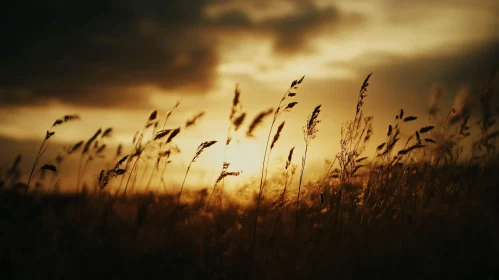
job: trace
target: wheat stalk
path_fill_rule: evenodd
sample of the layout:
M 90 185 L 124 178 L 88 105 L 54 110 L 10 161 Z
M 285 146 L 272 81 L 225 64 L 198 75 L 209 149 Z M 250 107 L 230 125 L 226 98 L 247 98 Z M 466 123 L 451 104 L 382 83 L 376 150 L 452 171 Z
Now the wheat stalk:
M 46 135 L 40 147 L 36 157 L 27 182 L 26 187 L 26 194 L 27 194 L 31 180 L 32 180 L 34 171 L 40 159 L 43 155 L 48 147 L 48 141 L 55 133 L 52 129 L 62 124 L 66 123 L 70 121 L 78 120 L 81 118 L 77 115 L 66 115 L 56 120 L 51 127 L 47 130 Z
M 174 214 L 177 211 L 186 180 L 189 171 L 193 163 L 197 160 L 204 150 L 210 147 L 216 143 L 218 142 L 216 141 L 207 141 L 202 143 L 198 146 L 198 147 L 195 154 L 189 164 L 186 171 L 177 200 L 174 210 Z
M 304 154 L 302 158 L 302 162 L 300 178 L 298 187 L 298 191 L 296 203 L 295 232 L 294 230 L 293 245 L 293 252 L 296 245 L 296 240 L 298 231 L 299 219 L 299 208 L 301 189 L 302 181 L 306 162 L 307 156 L 308 148 L 310 144 L 311 140 L 315 138 L 318 131 L 317 126 L 320 122 L 318 118 L 320 112 L 321 104 L 315 107 L 313 111 L 309 116 L 306 124 L 303 128 L 304 137 L 305 145 L 305 149 Z
M 294 107 L 298 102 L 291 102 L 283 106 L 283 102 L 289 98 L 296 96 L 296 93 L 291 91 L 294 89 L 298 89 L 297 85 L 301 84 L 303 81 L 305 76 L 304 76 L 298 80 L 294 80 L 291 84 L 290 88 L 286 91 L 282 97 L 274 114 L 273 118 L 267 138 L 264 155 L 262 163 L 262 167 L 260 183 L 259 190 L 255 212 L 255 216 L 253 230 L 252 243 L 251 247 L 254 249 L 255 242 L 257 230 L 259 211 L 263 193 L 264 178 L 266 163 L 267 153 L 268 151 L 271 134 L 276 121 L 279 115 L 286 111 L 288 111 Z

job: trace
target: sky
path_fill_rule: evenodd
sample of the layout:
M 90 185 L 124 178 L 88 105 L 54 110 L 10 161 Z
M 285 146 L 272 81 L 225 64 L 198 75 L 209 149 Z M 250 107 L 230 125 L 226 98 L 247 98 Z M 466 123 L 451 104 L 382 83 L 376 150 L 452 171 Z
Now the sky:
M 192 184 L 214 181 L 221 169 L 230 108 L 236 83 L 241 92 L 241 103 L 248 118 L 226 152 L 233 171 L 242 171 L 246 178 L 258 176 L 270 122 L 266 120 L 250 140 L 244 136 L 249 120 L 262 110 L 275 108 L 292 81 L 306 75 L 295 96 L 298 105 L 278 120 L 286 123 L 277 148 L 271 154 L 271 165 L 281 171 L 289 148 L 296 146 L 295 164 L 299 164 L 304 150 L 302 127 L 315 106 L 321 104 L 319 131 L 309 150 L 309 179 L 321 172 L 339 149 L 341 124 L 354 117 L 358 92 L 366 76 L 372 74 L 364 108 L 365 114 L 374 116 L 373 147 L 382 142 L 388 126 L 402 107 L 408 115 L 419 116 L 414 126 L 432 125 L 428 115 L 429 95 L 438 88 L 442 88 L 441 111 L 449 111 L 457 93 L 465 91 L 476 108 L 479 89 L 499 65 L 499 2 L 492 0 L 444 0 L 436 1 L 356 0 L 273 0 L 95 1 L 6 1 L 0 10 L 0 26 L 3 42 L 0 46 L 0 147 L 2 155 L 0 166 L 7 166 L 22 152 L 24 171 L 29 168 L 46 131 L 55 120 L 65 114 L 78 114 L 82 120 L 59 127 L 44 161 L 50 163 L 60 146 L 87 139 L 99 128 L 114 127 L 113 137 L 107 143 L 110 149 L 120 143 L 130 146 L 134 133 L 141 128 L 152 110 L 159 110 L 160 119 L 181 99 L 180 105 L 166 125 L 170 128 L 183 126 L 188 119 L 201 112 L 206 113 L 194 127 L 182 130 L 175 142 L 183 152 L 172 163 L 172 180 L 180 180 L 190 159 L 201 141 L 220 140 L 196 162 Z

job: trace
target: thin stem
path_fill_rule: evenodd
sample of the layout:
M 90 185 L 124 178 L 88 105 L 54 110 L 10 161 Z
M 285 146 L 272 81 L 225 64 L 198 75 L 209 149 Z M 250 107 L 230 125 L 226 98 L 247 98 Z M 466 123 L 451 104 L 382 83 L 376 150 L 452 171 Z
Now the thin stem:
M 38 152 L 34 163 L 28 179 L 27 186 L 27 190 L 29 187 L 29 185 L 31 180 L 33 176 L 33 174 L 39 159 L 41 156 L 40 154 L 44 145 L 46 141 L 47 140 L 44 140 L 41 145 Z
M 254 248 L 256 236 L 258 220 L 259 212 L 263 190 L 264 175 L 268 148 L 273 128 L 278 116 L 279 111 L 283 101 L 284 101 L 286 96 L 290 91 L 292 87 L 288 89 L 281 99 L 277 108 L 275 112 L 267 138 L 262 166 L 261 178 L 257 203 L 255 213 L 255 218 L 253 228 L 254 228 L 253 233 L 252 239 L 252 243 L 251 247 Z
M 263 183 L 265 167 L 266 160 L 268 147 L 271 135 L 272 130 L 276 120 L 276 115 L 275 113 L 268 136 L 265 149 L 263 162 L 262 167 L 262 172 L 258 198 L 256 207 L 255 212 L 255 216 L 253 228 L 252 245 L 251 247 L 254 248 L 255 241 L 258 221 L 259 211 L 263 189 Z M 280 105 L 283 102 L 281 101 Z
M 304 156 L 303 158 L 299 184 L 296 205 L 296 211 L 295 228 L 293 242 L 293 253 L 295 248 L 297 235 L 297 231 L 299 223 L 299 207 L 301 188 L 302 182 L 305 166 L 307 156 L 308 146 L 309 146 L 308 141 L 308 136 L 306 140 L 307 142 L 305 148 Z
M 47 142 L 47 139 L 44 139 L 40 147 L 38 152 L 29 177 L 27 182 L 26 193 L 27 194 L 29 187 L 29 185 L 32 179 L 34 174 L 33 174 L 37 164 L 39 160 L 45 152 L 48 146 L 49 145 L 47 145 L 44 150 L 45 143 Z
M 82 183 L 85 172 L 87 167 L 90 160 L 91 159 L 87 157 L 87 158 L 84 164 L 83 165 L 81 172 L 80 178 L 79 179 L 79 183 Z M 78 190 L 79 186 L 77 183 L 77 188 Z M 84 181 L 83 184 L 84 186 Z
M 222 178 L 222 183 L 220 197 L 220 207 L 222 207 L 223 192 L 224 190 L 225 177 Z M 226 145 L 224 151 L 223 165 L 225 164 L 226 160 L 227 152 L 229 143 L 226 140 Z M 227 134 L 227 140 L 230 136 L 230 134 L 232 126 L 232 122 L 230 121 Z M 212 194 L 215 192 L 216 184 L 215 184 Z M 208 205 L 210 200 L 211 200 L 211 195 L 208 202 Z M 223 173 L 223 168 L 222 171 Z
M 208 209 L 210 203 L 213 195 L 215 191 L 217 184 L 216 182 L 213 188 L 212 193 L 211 193 L 206 206 L 206 209 Z
M 178 197 L 176 205 L 174 210 L 174 214 L 177 210 L 179 205 L 180 200 L 183 190 L 186 179 L 189 171 L 193 162 L 194 161 L 191 161 L 186 171 L 181 187 Z
M 131 169 L 130 174 L 127 181 L 126 186 L 125 184 L 124 195 L 126 196 L 127 189 L 130 181 L 135 169 L 136 169 L 137 164 L 140 158 L 140 156 L 138 156 L 138 157 L 135 161 L 133 166 L 132 167 L 132 171 Z
M 121 188 L 122 184 L 124 180 L 125 176 L 122 176 L 120 182 L 118 186 L 118 189 L 116 190 L 115 197 L 117 197 Z M 125 170 L 129 170 L 128 169 L 130 165 L 131 160 L 130 157 L 132 156 L 129 156 L 126 161 L 125 168 Z
M 325 181 L 328 177 L 328 176 L 331 171 L 331 170 L 333 167 L 337 159 L 336 157 L 335 157 L 326 174 L 321 182 L 318 187 L 317 193 L 318 197 L 320 195 L 320 191 Z M 312 204 L 311 208 L 313 206 Z
M 267 161 L 265 170 L 265 174 L 263 182 L 263 184 L 262 188 L 264 188 L 266 184 L 268 173 L 268 168 L 271 156 L 272 150 L 273 149 L 270 149 L 268 157 L 267 156 Z
M 149 161 L 147 161 L 147 162 L 142 175 L 138 185 L 140 189 L 141 186 L 146 173 L 147 173 L 149 166 Z M 147 189 L 146 190 L 147 192 Z
M 148 191 L 150 185 L 155 174 L 156 169 L 154 166 L 151 173 L 151 175 L 146 186 L 145 190 Z
M 81 177 L 82 170 L 80 169 L 82 169 L 81 164 L 82 166 L 83 156 L 85 155 L 81 154 L 79 161 L 78 167 L 78 171 L 76 185 L 76 193 L 80 192 L 79 191 L 79 188 Z
M 163 166 L 160 177 L 160 184 L 163 184 L 164 190 L 166 194 L 166 185 L 164 181 L 164 176 L 168 162 L 166 159 L 165 162 L 163 165 Z
M 286 168 L 285 177 L 285 181 L 282 195 L 281 196 L 280 209 L 275 222 L 271 237 L 271 241 L 277 233 L 278 227 L 279 226 L 281 217 L 282 217 L 284 202 L 286 192 L 288 183 L 288 168 Z

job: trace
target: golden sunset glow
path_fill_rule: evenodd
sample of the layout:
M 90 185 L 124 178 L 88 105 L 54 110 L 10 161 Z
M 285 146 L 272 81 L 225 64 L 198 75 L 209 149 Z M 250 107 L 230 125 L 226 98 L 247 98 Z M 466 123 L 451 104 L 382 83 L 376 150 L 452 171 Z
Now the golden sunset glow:
M 363 79 L 368 73 L 374 72 L 368 97 L 365 102 L 366 114 L 375 116 L 373 140 L 369 150 L 382 140 L 386 127 L 400 108 L 421 118 L 415 126 L 426 124 L 428 96 L 436 83 L 446 87 L 442 107 L 450 106 L 455 95 L 464 84 L 477 87 L 492 68 L 490 56 L 497 57 L 498 32 L 497 2 L 484 0 L 474 6 L 467 2 L 393 1 L 232 1 L 204 1 L 188 4 L 178 4 L 177 11 L 192 11 L 186 19 L 166 16 L 171 12 L 165 10 L 163 16 L 152 13 L 150 9 L 131 4 L 123 8 L 135 10 L 136 14 L 124 32 L 114 34 L 108 25 L 92 26 L 80 37 L 89 39 L 88 46 L 73 46 L 71 41 L 56 55 L 42 50 L 39 54 L 25 48 L 17 54 L 24 57 L 22 65 L 10 59 L 4 64 L 0 86 L 1 117 L 0 136 L 13 145 L 2 159 L 5 166 L 20 152 L 32 159 L 34 152 L 21 143 L 37 142 L 54 119 L 68 113 L 81 115 L 81 121 L 58 129 L 53 142 L 60 146 L 86 139 L 98 128 L 112 127 L 114 131 L 108 149 L 115 149 L 119 142 L 128 147 L 134 135 L 152 110 L 158 110 L 161 118 L 178 99 L 183 101 L 166 125 L 170 128 L 182 126 L 189 118 L 200 112 L 206 113 L 196 125 L 182 132 L 176 140 L 182 152 L 171 164 L 181 169 L 202 141 L 215 140 L 220 142 L 194 165 L 194 169 L 207 173 L 222 166 L 228 120 L 235 84 L 240 85 L 242 109 L 248 116 L 227 152 L 227 159 L 235 170 L 242 171 L 241 177 L 228 180 L 241 182 L 260 173 L 266 136 L 270 124 L 268 118 L 257 130 L 253 139 L 245 137 L 244 131 L 251 120 L 259 111 L 276 106 L 291 81 L 305 74 L 306 79 L 297 92 L 297 107 L 277 121 L 287 121 L 279 144 L 271 154 L 270 167 L 277 170 L 284 164 L 287 151 L 295 145 L 298 152 L 304 150 L 302 128 L 306 117 L 317 103 L 323 105 L 319 133 L 311 148 L 314 170 L 320 173 L 338 150 L 341 124 L 353 117 L 357 91 Z M 41 48 L 41 41 L 21 33 L 12 35 L 12 44 L 21 44 L 23 37 L 31 49 Z M 65 40 L 47 32 L 46 44 L 63 48 Z M 12 55 L 6 48 L 2 55 Z M 43 66 L 40 61 L 54 61 Z M 309 172 L 310 179 L 317 175 Z
M 498 279 L 499 229 L 499 0 L 84 0 L 5 1 L 0 6 L 0 279 L 295 279 Z

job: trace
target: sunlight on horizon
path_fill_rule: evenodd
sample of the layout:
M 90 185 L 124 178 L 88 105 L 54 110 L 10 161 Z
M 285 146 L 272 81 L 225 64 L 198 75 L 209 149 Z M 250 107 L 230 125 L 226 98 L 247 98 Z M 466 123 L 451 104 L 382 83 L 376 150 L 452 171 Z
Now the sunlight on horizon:
M 493 66 L 490 57 L 496 56 L 499 36 L 494 27 L 499 23 L 494 8 L 498 7 L 496 2 L 485 0 L 475 6 L 461 0 L 453 4 L 441 3 L 380 1 L 286 1 L 258 2 L 232 0 L 218 1 L 185 7 L 185 15 L 193 16 L 185 21 L 173 14 L 165 17 L 134 5 L 123 4 L 123 9 L 136 11 L 126 30 L 116 30 L 99 22 L 74 35 L 83 45 L 73 44 L 71 40 L 58 43 L 62 37 L 46 33 L 46 48 L 37 37 L 13 38 L 13 42 L 19 44 L 19 59 L 7 59 L 0 83 L 0 139 L 9 144 L 0 166 L 9 166 L 17 154 L 26 154 L 28 158 L 34 158 L 37 151 L 28 145 L 39 145 L 53 121 L 66 114 L 78 114 L 82 120 L 56 128 L 52 146 L 48 150 L 52 156 L 60 152 L 62 146 L 86 140 L 99 128 L 113 127 L 113 137 L 105 140 L 110 155 L 119 143 L 129 150 L 133 135 L 143 127 L 149 113 L 157 109 L 160 122 L 177 101 L 183 100 L 164 128 L 182 128 L 181 132 L 174 142 L 183 152 L 175 157 L 178 181 L 199 144 L 204 141 L 220 141 L 199 158 L 192 169 L 215 173 L 213 182 L 221 171 L 231 105 L 237 83 L 241 91 L 241 110 L 248 115 L 228 148 L 226 161 L 230 163 L 229 171 L 244 171 L 239 177 L 227 180 L 239 182 L 260 176 L 264 150 L 272 115 L 263 121 L 255 133 L 256 138 L 246 138 L 245 133 L 248 125 L 260 111 L 275 108 L 290 82 L 305 75 L 305 80 L 296 93 L 296 107 L 279 117 L 271 134 L 272 138 L 278 125 L 285 120 L 286 125 L 270 159 L 270 172 L 281 172 L 290 147 L 296 146 L 294 163 L 299 165 L 304 149 L 302 128 L 313 107 L 322 104 L 319 131 L 311 145 L 305 178 L 312 179 L 321 172 L 325 160 L 331 160 L 338 151 L 341 125 L 352 118 L 360 86 L 367 75 L 373 73 L 365 102 L 365 115 L 374 116 L 374 134 L 364 155 L 372 157 L 376 146 L 386 140 L 387 126 L 395 122 L 394 116 L 402 108 L 419 119 L 404 128 L 403 137 L 407 137 L 417 128 L 435 124 L 428 117 L 427 99 L 435 84 L 441 84 L 444 92 L 440 104 L 445 111 L 450 110 L 456 94 L 467 85 L 476 93 Z M 206 113 L 195 125 L 185 129 L 186 122 L 201 112 Z M 472 107 L 477 107 L 478 99 L 476 94 L 471 94 Z M 43 158 L 47 163 L 54 163 L 54 158 Z M 23 162 L 24 169 L 29 169 L 29 163 Z

